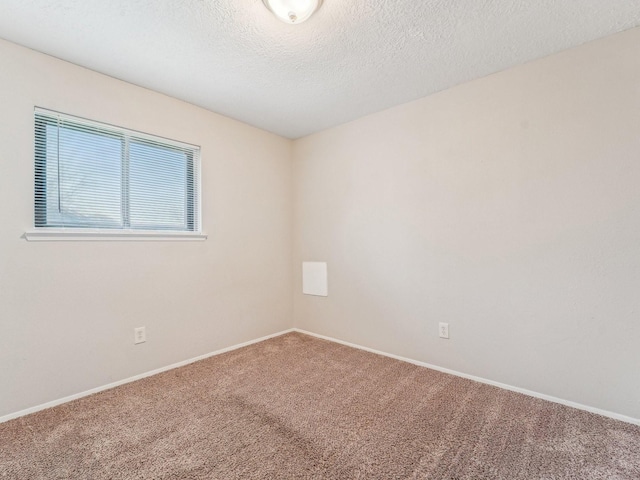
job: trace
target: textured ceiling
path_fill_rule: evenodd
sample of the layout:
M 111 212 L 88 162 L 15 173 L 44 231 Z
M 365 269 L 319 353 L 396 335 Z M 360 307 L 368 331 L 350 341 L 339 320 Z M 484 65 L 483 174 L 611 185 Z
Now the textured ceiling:
M 306 23 L 290 26 L 278 20 L 257 0 L 0 0 L 0 37 L 112 76 L 178 98 L 290 138 L 300 137 L 431 93 L 601 37 L 640 25 L 640 0 L 325 0 L 319 11 Z

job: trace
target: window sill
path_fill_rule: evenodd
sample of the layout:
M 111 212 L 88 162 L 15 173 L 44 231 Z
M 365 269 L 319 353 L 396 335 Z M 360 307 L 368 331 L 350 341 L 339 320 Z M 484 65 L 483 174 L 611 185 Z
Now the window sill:
M 70 229 L 38 228 L 24 233 L 23 237 L 28 241 L 203 241 L 207 239 L 207 235 L 202 233 L 192 232 L 153 231 L 135 230 L 117 230 L 87 229 Z

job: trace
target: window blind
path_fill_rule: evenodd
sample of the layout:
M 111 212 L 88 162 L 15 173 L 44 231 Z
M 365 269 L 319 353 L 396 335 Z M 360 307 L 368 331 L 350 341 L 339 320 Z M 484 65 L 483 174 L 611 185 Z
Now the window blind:
M 47 110 L 35 108 L 35 227 L 61 227 L 136 230 L 165 230 L 200 232 L 199 191 L 200 152 L 198 147 L 122 128 L 83 119 Z

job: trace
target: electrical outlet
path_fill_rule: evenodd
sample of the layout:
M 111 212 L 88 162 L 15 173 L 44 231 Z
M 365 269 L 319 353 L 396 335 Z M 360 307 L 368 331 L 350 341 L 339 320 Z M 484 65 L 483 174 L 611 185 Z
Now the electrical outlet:
M 146 342 L 146 331 L 145 327 L 139 327 L 134 329 L 134 344 L 138 344 Z
M 447 323 L 441 323 L 443 322 L 439 323 L 439 336 L 440 338 L 449 339 L 449 324 Z

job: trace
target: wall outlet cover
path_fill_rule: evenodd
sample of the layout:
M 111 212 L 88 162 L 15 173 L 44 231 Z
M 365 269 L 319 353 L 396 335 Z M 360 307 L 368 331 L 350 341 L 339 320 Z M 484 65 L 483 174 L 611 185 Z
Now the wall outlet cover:
M 139 327 L 134 329 L 134 344 L 138 344 L 146 342 L 146 328 L 144 327 Z
M 449 339 L 449 325 L 448 323 L 440 322 L 439 325 L 439 336 L 440 338 Z

